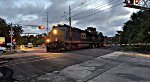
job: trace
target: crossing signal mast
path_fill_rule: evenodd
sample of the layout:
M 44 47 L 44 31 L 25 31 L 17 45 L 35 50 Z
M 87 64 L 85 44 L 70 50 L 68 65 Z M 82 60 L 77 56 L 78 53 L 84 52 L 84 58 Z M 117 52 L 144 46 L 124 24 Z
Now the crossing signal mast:
M 126 4 L 125 7 L 133 8 L 137 9 L 146 10 L 150 10 L 150 0 L 125 0 L 124 3 Z

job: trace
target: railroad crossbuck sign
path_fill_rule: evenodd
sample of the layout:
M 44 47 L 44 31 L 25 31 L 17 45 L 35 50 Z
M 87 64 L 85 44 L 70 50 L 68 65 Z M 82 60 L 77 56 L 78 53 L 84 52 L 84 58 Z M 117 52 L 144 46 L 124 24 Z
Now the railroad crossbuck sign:
M 125 0 L 124 3 L 126 4 L 125 7 L 133 8 L 137 9 L 146 10 L 150 10 L 150 0 Z

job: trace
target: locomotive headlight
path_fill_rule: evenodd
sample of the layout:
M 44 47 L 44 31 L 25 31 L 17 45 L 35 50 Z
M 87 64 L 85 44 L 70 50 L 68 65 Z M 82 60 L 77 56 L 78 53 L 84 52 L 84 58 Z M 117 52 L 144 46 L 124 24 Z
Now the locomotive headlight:
M 56 29 L 54 29 L 53 32 L 53 34 L 57 35 L 56 34 L 58 33 Z
M 50 41 L 50 39 L 46 39 L 46 42 L 49 43 Z

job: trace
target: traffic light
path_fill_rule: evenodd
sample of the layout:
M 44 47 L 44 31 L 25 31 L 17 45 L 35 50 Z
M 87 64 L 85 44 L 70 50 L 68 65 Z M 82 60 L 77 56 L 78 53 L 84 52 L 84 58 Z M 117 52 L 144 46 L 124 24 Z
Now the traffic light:
M 45 29 L 45 27 L 46 26 L 43 25 L 39 26 L 39 29 Z

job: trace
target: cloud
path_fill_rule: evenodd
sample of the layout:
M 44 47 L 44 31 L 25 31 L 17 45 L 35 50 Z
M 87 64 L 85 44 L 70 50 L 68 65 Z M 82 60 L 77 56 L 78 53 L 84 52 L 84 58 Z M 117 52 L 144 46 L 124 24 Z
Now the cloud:
M 68 18 L 68 13 L 69 7 L 71 4 L 72 17 L 72 26 L 83 29 L 90 26 L 96 27 L 98 31 L 100 31 L 104 33 L 104 35 L 113 36 L 116 32 L 117 30 L 121 30 L 123 23 L 127 21 L 132 13 L 138 11 L 134 9 L 125 8 L 123 4 L 113 8 L 111 8 L 105 11 L 102 11 L 114 5 L 124 1 L 125 0 L 89 0 L 64 0 L 29 0 L 0 0 L 0 5 L 4 5 L 0 7 L 0 17 L 6 18 L 5 19 L 9 22 L 16 23 L 22 21 L 21 24 L 25 24 L 42 25 L 46 25 L 46 13 L 49 12 L 49 30 L 53 26 L 51 25 L 59 23 L 56 21 L 60 21 Z M 25 32 L 33 31 L 34 32 L 40 32 L 38 33 L 45 32 L 35 28 L 37 29 L 25 29 Z M 96 12 L 100 12 L 96 14 L 91 14 Z M 64 23 L 68 23 L 66 19 Z M 78 14 L 81 13 L 83 14 Z

